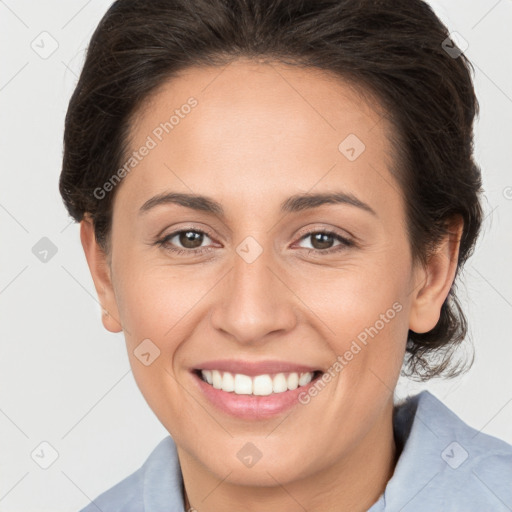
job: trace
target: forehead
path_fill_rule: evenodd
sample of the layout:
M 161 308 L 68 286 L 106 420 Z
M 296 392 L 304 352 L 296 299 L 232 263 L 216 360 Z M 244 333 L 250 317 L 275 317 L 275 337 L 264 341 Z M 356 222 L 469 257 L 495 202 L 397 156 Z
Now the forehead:
M 260 63 L 241 59 L 221 67 L 190 67 L 161 85 L 142 105 L 134 119 L 133 132 L 139 135 L 153 131 L 156 123 L 165 122 L 191 98 L 197 101 L 197 106 L 190 115 L 191 121 L 184 123 L 185 116 L 180 115 L 172 129 L 174 135 L 181 133 L 189 140 L 194 139 L 217 146 L 220 138 L 226 144 L 244 139 L 248 131 L 260 142 L 271 142 L 285 144 L 288 139 L 307 138 L 309 148 L 316 143 L 334 142 L 348 130 L 359 131 L 360 138 L 368 138 L 373 128 L 383 120 L 384 112 L 377 101 L 372 98 L 367 90 L 334 74 L 315 68 L 296 67 L 277 63 Z M 373 135 L 383 135 L 383 130 L 378 130 Z M 373 144 L 383 141 L 371 140 Z
M 392 161 L 391 142 L 387 139 L 392 129 L 380 106 L 355 86 L 341 78 L 320 70 L 241 60 L 233 62 L 223 68 L 213 67 L 190 68 L 163 84 L 140 108 L 131 125 L 131 150 L 136 150 L 151 141 L 152 148 L 125 180 L 131 183 L 126 192 L 132 202 L 138 206 L 151 195 L 162 192 L 163 188 L 214 195 L 219 202 L 234 202 L 233 189 L 239 205 L 247 206 L 270 194 L 282 199 L 298 191 L 339 189 L 340 185 L 361 197 L 364 201 L 384 208 L 389 199 L 385 194 L 396 194 L 397 190 L 389 171 Z

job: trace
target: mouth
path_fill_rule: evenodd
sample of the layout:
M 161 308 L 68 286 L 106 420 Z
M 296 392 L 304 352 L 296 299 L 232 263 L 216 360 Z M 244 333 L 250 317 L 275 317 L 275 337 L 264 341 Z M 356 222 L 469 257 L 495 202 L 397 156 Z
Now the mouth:
M 268 367 L 271 373 L 263 373 L 255 367 L 247 367 L 239 372 L 226 370 L 227 365 L 223 364 L 224 368 L 215 368 L 212 364 L 208 364 L 209 368 L 197 368 L 192 370 L 191 374 L 203 398 L 208 404 L 213 406 L 219 411 L 236 418 L 250 421 L 267 419 L 275 417 L 301 404 L 300 396 L 304 393 L 320 379 L 324 372 L 307 367 L 293 368 L 300 371 L 290 371 L 290 365 L 278 366 L 279 371 L 272 371 L 272 367 Z
M 269 395 L 285 393 L 306 386 L 321 376 L 323 372 L 319 370 L 311 372 L 282 372 L 271 374 L 261 374 L 252 376 L 241 373 L 234 373 L 226 371 L 214 370 L 205 370 L 197 369 L 192 372 L 204 382 L 215 389 L 238 395 L 269 396 Z

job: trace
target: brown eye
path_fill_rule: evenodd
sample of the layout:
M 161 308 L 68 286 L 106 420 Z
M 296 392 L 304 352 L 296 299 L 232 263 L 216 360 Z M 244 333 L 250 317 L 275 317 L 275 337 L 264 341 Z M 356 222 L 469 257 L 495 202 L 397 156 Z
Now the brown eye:
M 334 242 L 334 235 L 327 233 L 320 232 L 318 233 L 310 234 L 311 239 L 313 248 L 321 250 L 331 248 Z
M 193 231 L 182 231 L 177 235 L 180 244 L 185 248 L 190 249 L 194 249 L 201 246 L 204 238 L 204 233 Z
M 310 246 L 301 246 L 307 249 L 311 252 L 324 253 L 328 253 L 345 249 L 354 245 L 353 242 L 341 236 L 334 232 L 326 231 L 313 231 L 302 236 L 301 241 L 310 241 Z
M 205 233 L 200 230 L 194 229 L 189 229 L 187 230 L 182 230 L 174 232 L 165 236 L 161 239 L 156 241 L 157 244 L 173 252 L 181 254 L 195 254 L 206 251 L 208 247 L 203 245 L 206 239 L 211 241 L 210 237 Z

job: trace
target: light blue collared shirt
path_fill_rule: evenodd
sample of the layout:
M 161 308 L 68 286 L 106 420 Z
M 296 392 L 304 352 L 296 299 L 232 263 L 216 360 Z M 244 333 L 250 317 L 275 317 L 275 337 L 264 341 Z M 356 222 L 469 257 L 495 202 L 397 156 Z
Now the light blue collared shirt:
M 471 428 L 429 391 L 423 391 L 395 406 L 393 422 L 395 438 L 403 447 L 392 477 L 388 482 L 384 492 L 367 512 L 512 512 L 512 445 Z M 174 441 L 168 436 L 158 444 L 145 462 L 139 469 L 99 496 L 79 512 L 180 512 L 184 512 L 181 471 Z

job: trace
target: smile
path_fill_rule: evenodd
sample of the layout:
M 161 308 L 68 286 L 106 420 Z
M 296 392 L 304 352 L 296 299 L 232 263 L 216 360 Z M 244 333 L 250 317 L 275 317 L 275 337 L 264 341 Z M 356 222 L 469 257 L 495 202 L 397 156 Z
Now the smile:
M 231 392 L 238 395 L 247 395 L 266 396 L 291 391 L 308 384 L 315 378 L 317 372 L 295 372 L 271 374 L 263 374 L 252 376 L 239 373 L 234 374 L 226 371 L 222 372 L 218 370 L 199 370 L 198 373 L 202 380 L 210 385 L 214 388 L 227 392 Z

